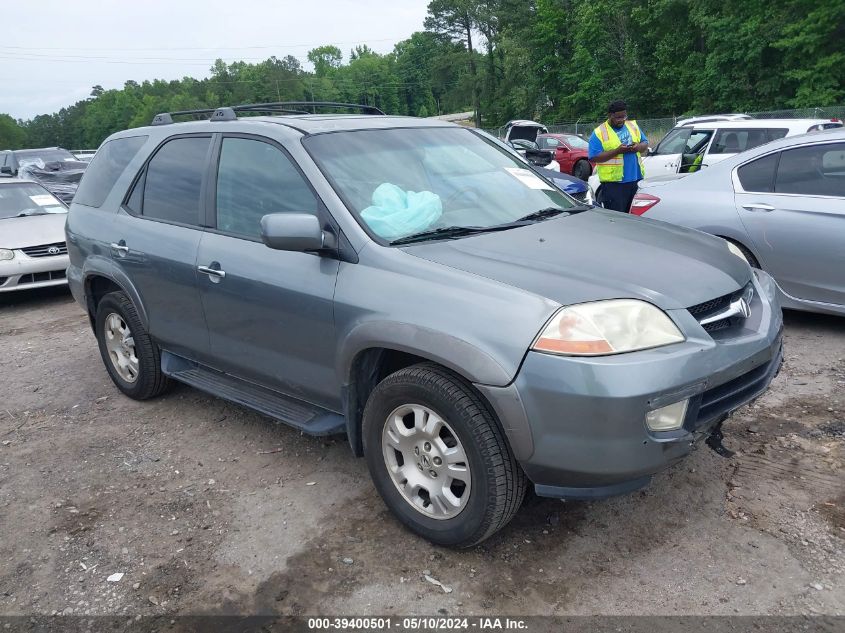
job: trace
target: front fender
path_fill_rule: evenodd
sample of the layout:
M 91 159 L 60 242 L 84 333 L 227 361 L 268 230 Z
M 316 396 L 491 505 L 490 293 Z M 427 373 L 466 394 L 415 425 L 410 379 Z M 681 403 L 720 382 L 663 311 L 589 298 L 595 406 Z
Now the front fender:
M 513 377 L 497 360 L 483 350 L 449 334 L 412 324 L 382 320 L 374 320 L 358 324 L 343 338 L 336 362 L 336 369 L 344 384 L 348 384 L 354 359 L 362 351 L 373 348 L 386 348 L 421 356 L 449 368 L 473 383 L 500 386 L 508 385 Z

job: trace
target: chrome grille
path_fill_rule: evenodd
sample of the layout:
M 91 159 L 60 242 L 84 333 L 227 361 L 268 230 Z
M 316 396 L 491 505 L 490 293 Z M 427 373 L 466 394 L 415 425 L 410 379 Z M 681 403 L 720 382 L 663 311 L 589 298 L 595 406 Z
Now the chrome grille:
M 21 250 L 30 257 L 38 258 L 39 257 L 48 257 L 68 254 L 67 253 L 67 247 L 65 242 L 56 243 L 36 246 L 23 248 Z
M 726 295 L 689 307 L 688 311 L 699 321 L 706 332 L 713 332 L 723 330 L 739 325 L 747 318 L 747 314 L 743 315 L 736 310 L 737 302 L 744 298 L 746 303 L 745 308 L 750 309 L 749 304 L 754 294 L 753 284 L 749 282 L 745 287 L 733 293 Z M 724 318 L 717 318 L 724 313 Z

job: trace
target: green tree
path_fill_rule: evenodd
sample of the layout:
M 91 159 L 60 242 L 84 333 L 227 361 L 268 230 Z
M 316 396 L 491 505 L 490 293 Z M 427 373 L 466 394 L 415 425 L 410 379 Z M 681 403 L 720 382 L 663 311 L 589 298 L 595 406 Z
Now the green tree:
M 25 147 L 27 138 L 26 130 L 14 119 L 7 114 L 0 114 L 0 149 L 17 149 Z

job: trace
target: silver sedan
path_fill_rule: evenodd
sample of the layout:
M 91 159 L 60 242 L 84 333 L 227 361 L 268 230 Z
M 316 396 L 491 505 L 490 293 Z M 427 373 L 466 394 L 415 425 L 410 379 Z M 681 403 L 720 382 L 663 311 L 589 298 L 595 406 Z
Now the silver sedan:
M 754 266 L 769 272 L 777 282 L 783 307 L 816 312 L 845 315 L 845 130 L 833 130 L 787 138 L 760 146 L 685 177 L 659 177 L 642 181 L 631 207 L 631 213 L 696 229 L 725 238 Z
M 0 182 L 0 293 L 12 291 L 67 284 L 66 271 L 69 263 L 64 232 L 64 226 L 67 214 L 67 207 L 41 185 L 29 181 L 3 178 Z

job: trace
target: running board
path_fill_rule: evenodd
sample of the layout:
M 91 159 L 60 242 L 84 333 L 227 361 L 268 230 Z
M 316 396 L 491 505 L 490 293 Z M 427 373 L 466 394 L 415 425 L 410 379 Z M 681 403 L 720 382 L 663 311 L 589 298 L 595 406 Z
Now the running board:
M 346 433 L 345 418 L 341 415 L 311 404 L 281 394 L 277 392 L 204 366 L 166 351 L 161 351 L 161 366 L 163 373 L 172 378 L 207 393 L 249 408 L 300 430 L 308 435 L 319 436 Z

